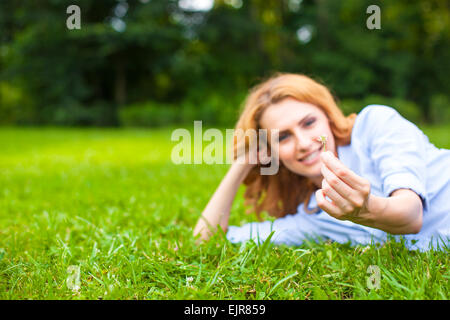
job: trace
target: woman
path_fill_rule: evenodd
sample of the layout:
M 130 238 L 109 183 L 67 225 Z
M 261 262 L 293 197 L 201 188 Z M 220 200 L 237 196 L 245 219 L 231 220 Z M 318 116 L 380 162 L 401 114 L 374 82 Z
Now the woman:
M 235 129 L 266 129 L 270 132 L 279 130 L 279 141 L 268 141 L 277 145 L 280 165 L 277 175 L 260 175 L 261 163 L 253 164 L 234 161 L 229 170 L 205 208 L 194 230 L 194 234 L 206 240 L 220 225 L 231 242 L 240 242 L 252 239 L 263 242 L 272 234 L 270 241 L 278 244 L 299 245 L 304 239 L 315 238 L 329 239 L 342 243 L 365 244 L 385 241 L 390 233 L 396 238 L 404 237 L 406 245 L 411 249 L 427 250 L 432 247 L 438 249 L 448 245 L 450 234 L 450 150 L 436 148 L 416 126 L 402 117 L 392 107 L 376 105 L 367 106 L 357 115 L 344 116 L 326 87 L 303 75 L 279 73 L 252 89 Z M 245 194 L 246 203 L 251 205 L 258 216 L 263 210 L 276 218 L 273 222 L 268 221 L 248 223 L 240 227 L 227 225 L 232 202 L 241 183 L 248 185 Z M 327 135 L 326 150 L 319 137 Z M 246 140 L 234 144 L 236 151 L 239 144 L 249 144 Z

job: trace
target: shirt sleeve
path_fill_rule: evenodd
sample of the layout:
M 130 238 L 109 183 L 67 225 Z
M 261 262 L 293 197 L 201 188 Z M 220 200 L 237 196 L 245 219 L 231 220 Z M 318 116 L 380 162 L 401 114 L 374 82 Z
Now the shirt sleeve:
M 284 217 L 276 219 L 275 221 L 253 222 L 245 224 L 242 226 L 229 226 L 226 236 L 229 241 L 233 243 L 245 242 L 251 239 L 260 244 L 264 242 L 270 235 L 273 231 L 273 234 L 270 240 L 275 244 L 300 245 L 305 239 L 313 237 L 316 227 L 300 209 L 297 213 L 288 215 Z
M 418 127 L 403 117 L 394 109 L 387 106 L 375 105 L 371 105 L 364 108 L 359 115 L 361 118 L 355 133 L 365 136 L 369 156 L 374 164 L 374 168 L 378 174 L 382 182 L 382 191 L 385 197 L 389 197 L 394 190 L 401 189 L 410 189 L 419 195 L 422 201 L 425 210 L 428 206 L 428 202 L 425 188 L 427 179 L 426 160 L 426 152 L 428 139 Z

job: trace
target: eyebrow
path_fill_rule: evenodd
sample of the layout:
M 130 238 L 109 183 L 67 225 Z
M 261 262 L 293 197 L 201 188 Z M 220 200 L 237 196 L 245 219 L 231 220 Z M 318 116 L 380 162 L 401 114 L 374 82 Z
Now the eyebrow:
M 303 123 L 308 117 L 312 115 L 312 113 L 307 114 L 303 119 L 301 119 L 298 123 L 299 125 Z M 289 131 L 290 130 L 284 130 L 279 132 L 280 135 L 285 133 Z

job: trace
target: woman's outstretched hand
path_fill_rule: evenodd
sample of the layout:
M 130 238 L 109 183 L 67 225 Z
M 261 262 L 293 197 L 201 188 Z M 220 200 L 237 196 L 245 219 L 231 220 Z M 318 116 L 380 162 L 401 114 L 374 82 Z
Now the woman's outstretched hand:
M 328 151 L 321 154 L 322 166 L 321 170 L 323 177 L 322 188 L 316 191 L 316 199 L 319 207 L 332 216 L 340 220 L 349 220 L 357 223 L 364 219 L 365 215 L 369 213 L 369 206 L 371 186 L 368 180 L 359 176 L 347 167 L 331 152 Z M 333 201 L 331 202 L 324 197 L 327 197 Z
M 421 198 L 413 190 L 402 188 L 393 191 L 389 197 L 383 197 L 372 195 L 370 182 L 366 179 L 358 175 L 348 168 L 332 153 L 329 151 L 321 154 L 322 164 L 321 170 L 323 177 L 322 188 L 316 191 L 316 198 L 318 206 L 330 215 L 340 220 L 348 220 L 363 225 L 379 229 L 392 234 L 415 234 L 421 231 L 423 218 L 423 208 Z M 328 197 L 332 202 L 328 201 L 325 197 Z

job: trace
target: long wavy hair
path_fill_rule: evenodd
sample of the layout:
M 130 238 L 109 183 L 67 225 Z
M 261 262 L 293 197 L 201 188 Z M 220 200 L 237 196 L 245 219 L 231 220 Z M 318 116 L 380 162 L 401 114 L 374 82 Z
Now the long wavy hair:
M 353 125 L 356 117 L 355 113 L 345 116 L 338 106 L 329 90 L 323 85 L 305 75 L 279 72 L 252 88 L 244 102 L 240 117 L 235 127 L 235 131 L 251 129 L 258 131 L 261 127 L 260 122 L 263 113 L 269 106 L 289 97 L 299 101 L 312 104 L 320 108 L 326 115 L 329 121 L 331 130 L 337 145 L 346 145 L 350 143 Z M 274 175 L 260 175 L 261 164 L 256 165 L 248 174 L 243 182 L 247 186 L 244 196 L 244 204 L 250 207 L 246 213 L 254 212 L 261 221 L 261 212 L 265 211 L 271 216 L 278 218 L 297 212 L 298 206 L 303 202 L 306 213 L 313 213 L 318 210 L 309 211 L 308 206 L 311 195 L 317 188 L 309 178 L 297 174 L 289 170 L 279 161 L 279 171 Z M 249 149 L 250 141 L 235 136 L 233 140 L 234 159 L 237 158 L 238 150 Z

